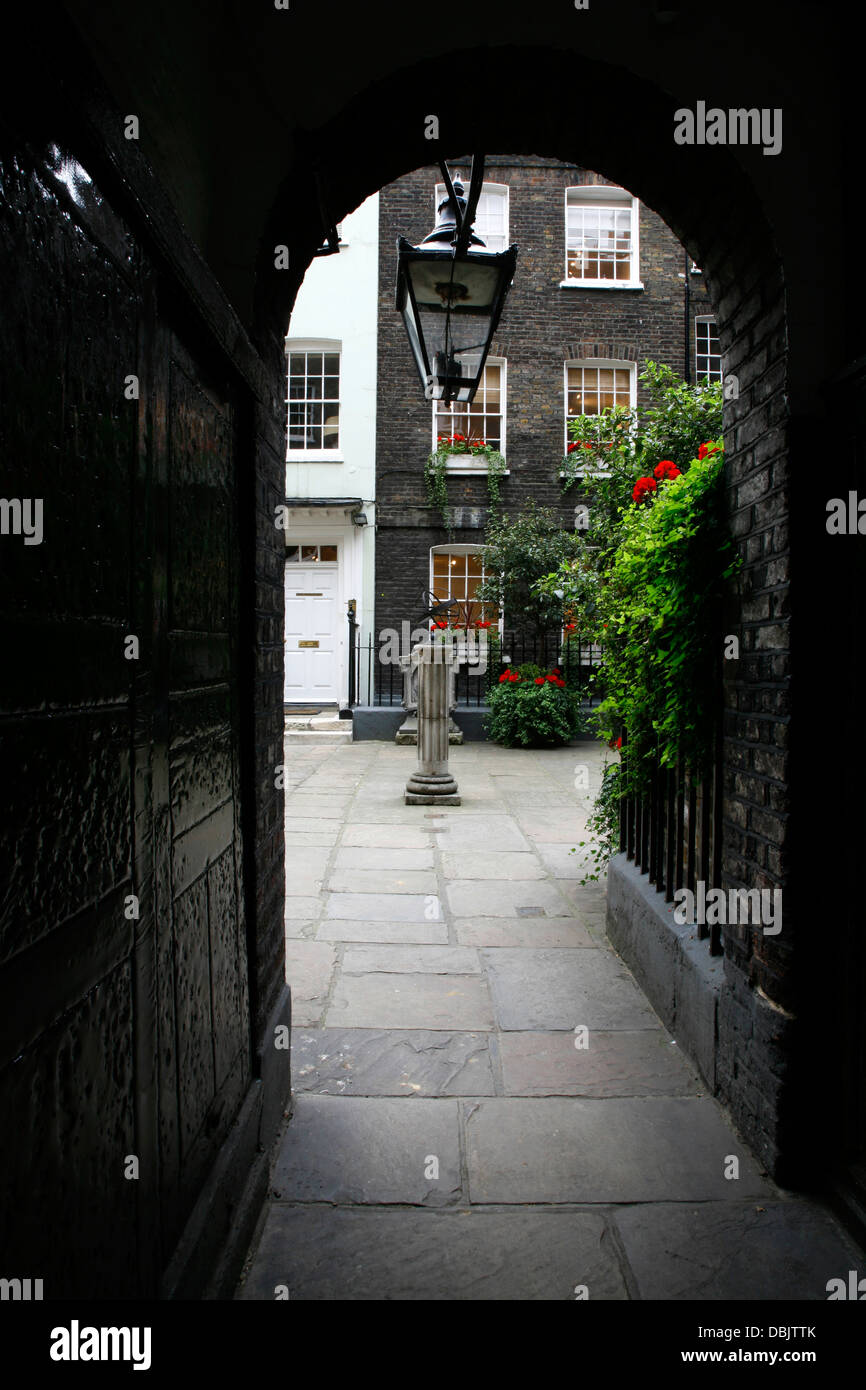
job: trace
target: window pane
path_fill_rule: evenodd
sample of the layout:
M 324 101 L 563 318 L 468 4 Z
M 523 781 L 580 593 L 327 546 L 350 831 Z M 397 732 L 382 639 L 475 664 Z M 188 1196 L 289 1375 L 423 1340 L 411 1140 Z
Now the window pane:
M 299 546 L 288 546 L 286 549 L 286 558 L 288 562 L 297 562 L 299 559 Z
M 327 375 L 339 375 L 339 354 L 330 353 L 324 355 L 324 373 Z M 319 361 L 323 360 L 320 357 Z
M 449 558 L 446 554 L 440 553 L 434 553 L 433 558 L 433 571 L 434 577 L 441 577 L 447 575 L 449 567 Z
M 320 548 L 320 556 L 322 561 L 332 562 L 337 560 L 337 545 L 322 545 Z
M 301 557 L 302 561 L 314 561 L 318 560 L 318 546 L 314 544 L 302 546 L 302 550 Z

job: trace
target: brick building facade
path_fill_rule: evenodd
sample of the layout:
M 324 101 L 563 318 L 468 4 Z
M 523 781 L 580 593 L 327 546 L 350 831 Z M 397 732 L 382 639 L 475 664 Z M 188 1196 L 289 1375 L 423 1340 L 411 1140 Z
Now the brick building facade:
M 585 385 L 584 409 L 590 414 L 596 386 L 616 385 L 618 402 L 641 400 L 638 375 L 647 358 L 665 364 L 692 380 L 707 367 L 702 345 L 719 353 L 712 307 L 700 273 L 662 218 L 630 195 L 600 192 L 616 185 L 576 165 L 534 156 L 500 156 L 485 160 L 485 194 L 475 226 L 492 250 L 511 242 L 519 247 L 517 271 L 488 359 L 502 388 L 500 433 L 508 471 L 500 486 L 504 511 L 516 515 L 531 501 L 558 509 L 564 527 L 573 528 L 579 486 L 562 491 L 559 473 L 565 448 L 566 364 L 574 364 L 568 394 L 575 402 L 574 386 Z M 489 508 L 486 476 L 453 475 L 447 484 L 454 529 L 450 539 L 438 511 L 428 505 L 423 466 L 435 439 L 431 405 L 424 400 L 394 300 L 397 235 L 419 243 L 433 225 L 440 172 L 434 165 L 416 170 L 381 189 L 379 209 L 379 274 L 377 444 L 376 632 L 419 618 L 421 590 L 436 586 L 431 569 L 431 547 L 481 545 Z M 604 228 L 593 238 L 606 211 L 616 215 L 616 241 L 593 258 L 592 243 L 604 245 Z M 505 235 L 493 245 L 486 231 L 503 229 Z M 465 432 L 465 416 L 455 415 L 453 429 Z M 712 356 L 711 374 L 720 375 L 720 356 Z M 487 438 L 495 427 L 487 415 L 482 421 Z M 450 165 L 468 175 L 468 161 Z M 474 408 L 484 409 L 481 389 Z

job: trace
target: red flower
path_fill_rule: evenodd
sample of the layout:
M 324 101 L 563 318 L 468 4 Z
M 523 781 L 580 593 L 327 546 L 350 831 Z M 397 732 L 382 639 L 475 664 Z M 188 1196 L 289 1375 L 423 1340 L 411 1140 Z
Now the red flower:
M 503 683 L 509 679 L 509 673 L 506 671 L 501 674 L 499 678 L 499 683 Z
M 593 449 L 593 444 L 590 442 L 585 442 L 583 445 L 584 449 L 589 450 Z
M 717 451 L 719 446 L 709 441 L 700 445 L 698 452 L 698 460 L 702 461 L 710 454 Z
M 638 479 L 633 490 L 633 501 L 638 503 L 657 489 L 657 483 L 652 477 L 644 477 Z
M 654 468 L 654 477 L 659 480 L 666 480 L 673 479 L 681 475 L 681 471 L 677 467 L 672 460 L 663 460 Z
M 576 624 L 572 622 L 565 625 L 563 630 L 568 633 L 574 632 L 576 629 Z
M 622 736 L 619 736 L 614 745 L 614 747 L 618 749 L 622 747 Z
M 568 444 L 567 449 L 567 453 L 571 453 L 577 450 L 580 446 L 580 441 L 574 442 Z
M 537 677 L 534 684 L 541 685 L 545 684 L 546 678 L 544 677 Z

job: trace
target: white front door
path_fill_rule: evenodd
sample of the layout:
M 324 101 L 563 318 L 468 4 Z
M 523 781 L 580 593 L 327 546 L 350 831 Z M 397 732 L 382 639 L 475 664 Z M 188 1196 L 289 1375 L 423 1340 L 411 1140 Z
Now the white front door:
M 289 563 L 286 568 L 285 615 L 285 703 L 309 702 L 314 703 L 337 702 L 337 565 L 326 567 L 321 563 L 306 566 Z

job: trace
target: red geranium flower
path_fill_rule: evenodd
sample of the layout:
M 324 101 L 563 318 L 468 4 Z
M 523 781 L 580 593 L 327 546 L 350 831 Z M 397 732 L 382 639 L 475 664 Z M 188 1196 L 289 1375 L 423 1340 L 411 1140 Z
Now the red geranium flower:
M 567 447 L 567 453 L 572 453 L 580 447 L 580 442 L 570 442 Z
M 535 677 L 535 683 L 539 685 L 543 685 L 547 679 L 544 677 Z
M 659 480 L 673 479 L 681 475 L 681 471 L 677 467 L 672 460 L 663 460 L 654 468 L 654 477 Z
M 633 490 L 633 501 L 638 503 L 657 489 L 657 483 L 652 477 L 644 477 L 638 479 Z
M 698 452 L 698 460 L 701 461 L 705 459 L 710 453 L 718 451 L 718 446 L 710 441 L 700 444 Z
M 584 449 L 590 450 L 595 446 L 590 442 L 585 442 L 583 445 Z

